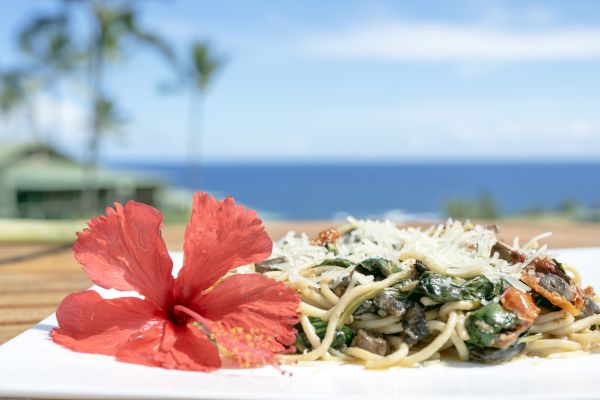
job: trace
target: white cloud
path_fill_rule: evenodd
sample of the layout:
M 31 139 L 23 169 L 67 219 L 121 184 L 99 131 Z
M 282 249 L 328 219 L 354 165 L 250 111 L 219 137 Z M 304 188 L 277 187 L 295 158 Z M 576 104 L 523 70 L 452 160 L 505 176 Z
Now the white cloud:
M 552 28 L 524 31 L 510 31 L 479 26 L 469 26 L 435 23 L 387 22 L 373 23 L 335 32 L 324 33 L 308 37 L 303 44 L 305 50 L 310 54 L 328 58 L 333 58 L 406 62 L 512 62 L 578 60 L 600 59 L 600 28 L 592 27 Z
M 59 100 L 46 94 L 41 93 L 36 95 L 32 98 L 30 106 L 23 105 L 9 115 L 3 115 L 2 118 L 8 120 L 3 129 L 5 135 L 13 135 L 22 140 L 31 140 L 37 135 L 43 137 L 50 136 L 54 139 L 63 140 L 67 141 L 80 139 L 87 131 L 86 111 L 82 106 L 68 99 Z
M 37 121 L 40 131 L 49 134 L 56 140 L 64 141 L 83 140 L 86 136 L 88 132 L 88 121 L 86 115 L 86 111 L 83 106 L 69 99 L 58 99 L 44 94 L 40 94 L 35 98 L 34 103 Z

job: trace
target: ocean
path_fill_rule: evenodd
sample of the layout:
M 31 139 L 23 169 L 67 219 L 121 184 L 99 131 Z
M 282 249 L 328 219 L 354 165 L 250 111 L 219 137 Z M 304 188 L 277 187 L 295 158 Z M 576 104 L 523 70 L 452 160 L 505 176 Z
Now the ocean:
M 445 202 L 451 199 L 473 199 L 484 194 L 491 195 L 503 214 L 512 214 L 534 209 L 555 209 L 564 200 L 575 200 L 586 207 L 597 207 L 600 203 L 600 163 L 559 163 L 551 164 L 529 163 L 464 163 L 365 165 L 207 165 L 199 167 L 195 181 L 191 183 L 187 165 L 131 164 L 118 164 L 114 166 L 160 175 L 168 182 L 177 187 L 193 190 L 207 190 L 223 195 L 232 195 L 240 202 L 277 218 L 302 219 L 324 219 L 339 218 L 349 214 L 358 217 L 391 217 L 395 219 L 432 218 L 442 216 Z

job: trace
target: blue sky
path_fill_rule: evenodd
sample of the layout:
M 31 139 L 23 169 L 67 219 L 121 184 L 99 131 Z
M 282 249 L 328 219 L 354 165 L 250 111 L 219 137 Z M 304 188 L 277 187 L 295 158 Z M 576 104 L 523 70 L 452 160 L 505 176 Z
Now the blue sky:
M 598 160 L 600 156 L 600 2 L 592 1 L 431 1 L 427 2 L 343 1 L 234 1 L 214 2 L 187 0 L 146 2 L 143 9 L 143 23 L 159 31 L 183 52 L 191 39 L 208 39 L 229 60 L 207 96 L 203 114 L 201 156 L 207 162 L 366 162 L 450 160 Z M 186 160 L 187 96 L 183 93 L 164 96 L 156 87 L 172 76 L 162 61 L 150 53 L 131 50 L 125 62 L 109 69 L 107 87 L 118 100 L 128 120 L 124 133 L 103 141 L 103 158 L 109 160 L 168 162 Z M 85 135 L 85 111 L 77 94 L 82 90 L 69 85 L 64 103 L 48 95 L 38 100 L 41 124 L 50 134 L 58 105 L 68 128 L 60 134 L 52 133 L 52 140 L 74 154 L 80 154 Z M 28 15 L 50 3 L 39 1 L 11 2 L 0 16 L 0 63 L 7 66 L 18 61 L 13 35 Z M 26 138 L 26 130 L 16 122 L 9 128 Z

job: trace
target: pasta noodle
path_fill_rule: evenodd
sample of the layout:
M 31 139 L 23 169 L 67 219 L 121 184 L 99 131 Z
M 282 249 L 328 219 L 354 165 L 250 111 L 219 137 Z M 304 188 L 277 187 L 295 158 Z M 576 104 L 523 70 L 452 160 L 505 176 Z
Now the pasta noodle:
M 600 306 L 580 288 L 582 277 L 575 267 L 559 262 L 547 254 L 546 246 L 539 247 L 539 242 L 550 234 L 538 235 L 521 248 L 517 237 L 511 246 L 501 243 L 492 229 L 466 222 L 449 221 L 425 230 L 414 228 L 399 228 L 388 221 L 362 221 L 349 218 L 349 225 L 335 233 L 330 229 L 327 237 L 320 235 L 311 240 L 305 235 L 289 234 L 275 244 L 273 256 L 283 261 L 264 274 L 282 281 L 298 292 L 301 298 L 297 342 L 297 354 L 281 356 L 285 362 L 331 360 L 347 363 L 359 363 L 368 368 L 406 367 L 430 362 L 454 353 L 461 361 L 504 362 L 520 354 L 545 357 L 561 354 L 575 354 L 593 351 L 600 348 Z M 260 262 L 255 269 L 260 272 Z

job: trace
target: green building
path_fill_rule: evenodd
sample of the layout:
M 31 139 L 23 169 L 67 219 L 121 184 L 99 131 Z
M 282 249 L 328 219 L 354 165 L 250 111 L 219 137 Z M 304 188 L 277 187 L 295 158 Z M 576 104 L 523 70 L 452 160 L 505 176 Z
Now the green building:
M 83 165 L 45 144 L 23 143 L 0 143 L 0 217 L 9 218 L 49 218 L 56 219 L 81 217 L 83 189 L 91 177 Z M 162 181 L 148 176 L 99 168 L 95 174 L 98 202 L 100 210 L 116 201 L 136 200 L 152 205 L 156 205 L 160 192 L 164 187 Z

